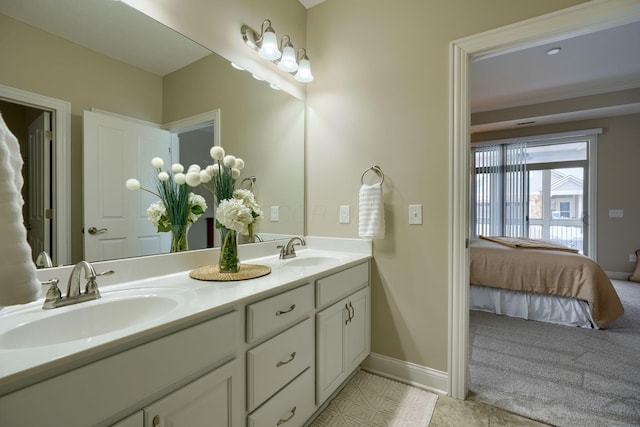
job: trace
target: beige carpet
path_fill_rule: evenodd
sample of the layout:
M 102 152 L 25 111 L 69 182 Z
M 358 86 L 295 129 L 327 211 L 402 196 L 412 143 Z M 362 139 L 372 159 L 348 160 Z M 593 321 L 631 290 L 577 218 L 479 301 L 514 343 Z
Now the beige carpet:
M 310 427 L 396 426 L 401 427 L 424 427 L 428 426 L 436 404 L 438 395 L 363 371 L 359 371 L 349 382 L 345 387 L 314 421 Z

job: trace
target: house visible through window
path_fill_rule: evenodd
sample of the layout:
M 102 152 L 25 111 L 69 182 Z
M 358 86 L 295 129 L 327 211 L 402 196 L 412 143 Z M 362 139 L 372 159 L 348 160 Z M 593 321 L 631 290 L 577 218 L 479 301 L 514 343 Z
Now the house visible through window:
M 595 135 L 587 137 L 556 138 L 544 140 L 514 141 L 492 145 L 472 146 L 472 160 L 475 173 L 472 179 L 473 188 L 471 206 L 472 236 L 480 235 L 526 237 L 555 242 L 577 249 L 584 254 L 588 254 L 589 182 L 588 177 L 590 169 L 589 161 L 590 145 L 595 143 Z

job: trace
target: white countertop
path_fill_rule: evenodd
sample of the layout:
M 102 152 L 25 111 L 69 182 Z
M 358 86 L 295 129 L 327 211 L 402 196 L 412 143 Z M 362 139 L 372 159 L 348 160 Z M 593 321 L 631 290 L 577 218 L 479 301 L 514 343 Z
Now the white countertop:
M 102 298 L 52 310 L 42 310 L 43 299 L 24 305 L 4 308 L 0 313 L 0 396 L 31 384 L 195 324 L 231 310 L 236 306 L 251 300 L 311 281 L 318 276 L 327 275 L 371 258 L 371 242 L 367 240 L 320 238 L 307 237 L 307 247 L 297 250 L 297 259 L 312 257 L 327 257 L 326 264 L 314 266 L 289 266 L 278 258 L 275 242 L 252 245 L 240 249 L 241 263 L 269 265 L 272 273 L 259 278 L 241 281 L 221 282 L 199 281 L 189 277 L 189 272 L 199 266 L 217 263 L 218 249 L 196 251 L 170 256 L 164 255 L 127 260 L 94 263 L 97 272 L 110 268 L 116 271 L 116 275 L 98 278 Z M 143 297 L 169 291 L 180 303 L 158 316 L 117 330 L 86 338 L 34 347 L 14 348 L 2 344 L 2 335 L 23 324 L 64 313 L 80 306 L 88 307 L 133 294 Z M 41 270 L 41 279 L 60 275 L 60 286 L 64 295 L 69 268 L 50 271 Z M 64 326 L 71 328 L 83 326 L 70 324 Z M 158 272 L 152 278 L 150 271 Z

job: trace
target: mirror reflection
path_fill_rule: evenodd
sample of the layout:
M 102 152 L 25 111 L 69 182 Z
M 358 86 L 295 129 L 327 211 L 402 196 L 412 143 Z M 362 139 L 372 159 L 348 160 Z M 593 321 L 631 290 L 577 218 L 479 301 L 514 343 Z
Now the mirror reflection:
M 66 0 L 62 3 L 43 0 L 3 0 L 0 4 L 0 48 L 3 53 L 3 65 L 0 69 L 0 111 L 20 143 L 25 164 L 24 175 L 25 222 L 35 233 L 29 232 L 34 249 L 34 260 L 43 249 L 50 253 L 54 265 L 73 263 L 85 258 L 86 245 L 92 235 L 83 233 L 83 228 L 101 230 L 110 227 L 86 216 L 96 206 L 109 216 L 119 207 L 130 204 L 137 205 L 140 228 L 151 226 L 145 211 L 152 200 L 125 190 L 126 178 L 135 177 L 143 181 L 154 173 L 150 163 L 152 157 L 159 156 L 170 162 L 209 164 L 208 150 L 214 142 L 247 162 L 236 186 L 251 187 L 265 215 L 256 232 L 264 240 L 282 235 L 303 234 L 304 200 L 304 111 L 303 102 L 252 78 L 248 73 L 233 69 L 228 61 L 122 3 L 109 0 Z M 155 153 L 152 146 L 140 151 L 139 165 L 130 172 L 129 158 L 118 157 L 103 146 L 94 165 L 88 166 L 84 116 L 86 110 L 162 130 L 170 134 L 171 153 Z M 49 98 L 67 101 L 70 106 L 70 132 L 67 138 L 56 139 L 57 110 L 37 105 L 37 100 L 16 97 L 11 88 Z M 210 208 L 189 232 L 190 249 L 211 246 L 206 217 L 213 217 Z M 28 153 L 29 124 L 41 122 L 45 153 L 42 160 Z M 68 230 L 59 227 L 55 201 L 68 202 Z M 130 255 L 116 251 L 104 251 L 97 259 L 109 259 Z M 68 163 L 61 159 L 55 147 L 63 143 L 70 153 Z M 64 174 L 71 184 L 69 193 L 55 185 Z M 87 176 L 103 181 L 100 187 L 87 186 Z M 43 185 L 38 187 L 32 171 L 41 171 Z M 104 189 L 104 179 L 113 184 L 107 194 Z M 145 248 L 131 255 L 146 255 L 152 253 Z M 165 50 L 158 53 L 154 41 L 158 41 Z M 125 54 L 123 47 L 134 47 L 134 53 Z M 34 195 L 42 197 L 43 205 L 34 202 Z M 109 232 L 96 234 L 108 240 Z M 278 213 L 277 220 L 270 215 L 273 210 Z M 138 60 L 134 66 L 128 56 Z

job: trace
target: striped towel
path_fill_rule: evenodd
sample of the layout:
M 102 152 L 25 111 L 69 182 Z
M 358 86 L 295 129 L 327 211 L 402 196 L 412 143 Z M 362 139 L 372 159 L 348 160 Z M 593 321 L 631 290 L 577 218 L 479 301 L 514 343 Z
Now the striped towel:
M 384 207 L 382 196 L 382 187 L 381 183 L 370 185 L 362 184 L 359 193 L 359 236 L 363 238 L 382 239 L 385 237 L 385 230 Z

